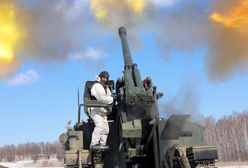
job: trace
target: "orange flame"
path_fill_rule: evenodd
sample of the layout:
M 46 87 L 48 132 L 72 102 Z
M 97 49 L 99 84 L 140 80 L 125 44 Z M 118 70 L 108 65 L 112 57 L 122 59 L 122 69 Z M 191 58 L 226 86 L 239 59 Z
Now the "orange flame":
M 210 15 L 209 18 L 213 23 L 217 24 L 217 26 L 212 27 L 211 32 L 208 37 L 209 37 L 209 44 L 211 53 L 209 57 L 209 66 L 210 64 L 209 73 L 210 77 L 215 80 L 218 79 L 226 79 L 231 76 L 244 69 L 247 68 L 248 58 L 248 50 L 247 46 L 248 42 L 248 0 L 227 1 L 224 0 L 217 4 L 217 9 L 225 9 L 224 6 L 231 7 L 226 11 L 221 13 L 219 12 L 215 12 Z M 234 1 L 236 5 L 233 5 Z
M 226 28 L 229 28 L 239 30 L 239 31 L 248 33 L 248 0 L 243 0 L 239 3 L 240 4 L 232 9 L 232 10 L 225 14 L 222 14 L 215 12 L 214 13 L 210 15 L 210 20 L 211 20 L 222 25 Z
M 0 60 L 1 62 L 10 63 L 12 62 L 15 56 L 14 50 L 19 38 L 19 34 L 17 26 L 15 23 L 15 16 L 16 18 L 15 12 L 15 8 L 13 3 L 11 2 L 13 1 L 5 1 L 5 3 L 0 3 L 0 28 L 1 26 L 0 33 Z
M 20 33 L 17 26 L 16 21 L 16 9 L 14 5 L 12 0 L 0 0 L 0 77 L 4 77 L 9 74 L 15 70 L 18 64 L 18 61 L 16 60 L 15 53 L 16 48 L 17 44 L 20 39 Z

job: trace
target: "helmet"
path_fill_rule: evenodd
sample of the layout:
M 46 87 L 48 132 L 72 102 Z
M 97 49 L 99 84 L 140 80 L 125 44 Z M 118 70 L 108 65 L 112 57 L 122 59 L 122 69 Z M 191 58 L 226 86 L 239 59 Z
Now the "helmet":
M 101 77 L 105 77 L 109 78 L 109 73 L 106 71 L 102 71 L 99 75 L 100 79 Z

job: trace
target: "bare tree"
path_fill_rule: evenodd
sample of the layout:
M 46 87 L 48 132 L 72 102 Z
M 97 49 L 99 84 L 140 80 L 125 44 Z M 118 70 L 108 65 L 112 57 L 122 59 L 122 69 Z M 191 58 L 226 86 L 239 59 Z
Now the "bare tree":
M 2 160 L 5 160 L 10 162 L 15 160 L 15 156 L 16 148 L 15 146 L 11 144 L 12 145 L 4 145 L 1 149 Z
M 248 160 L 248 112 L 246 111 L 245 111 L 241 113 L 234 112 L 230 115 L 229 116 L 225 116 L 216 121 L 211 117 L 205 118 L 205 143 L 207 144 L 211 144 L 216 146 L 218 150 L 219 160 L 224 161 L 244 161 Z

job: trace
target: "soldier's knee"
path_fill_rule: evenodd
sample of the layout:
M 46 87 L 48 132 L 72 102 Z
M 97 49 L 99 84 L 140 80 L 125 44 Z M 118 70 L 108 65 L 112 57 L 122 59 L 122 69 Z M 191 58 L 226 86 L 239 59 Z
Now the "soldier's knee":
M 102 133 L 106 135 L 107 134 L 109 133 L 109 127 L 105 127 L 102 129 Z

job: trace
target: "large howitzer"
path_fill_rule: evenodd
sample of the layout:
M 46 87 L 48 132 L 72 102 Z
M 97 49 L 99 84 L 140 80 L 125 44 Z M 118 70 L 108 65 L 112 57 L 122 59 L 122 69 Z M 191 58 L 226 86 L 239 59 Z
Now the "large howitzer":
M 60 141 L 65 150 L 65 167 L 114 167 L 118 168 L 141 167 L 168 168 L 191 168 L 203 166 L 214 166 L 217 155 L 216 147 L 210 146 L 203 146 L 203 127 L 189 120 L 189 115 L 173 115 L 167 120 L 159 117 L 157 105 L 157 101 L 164 94 L 157 92 L 156 86 L 153 86 L 150 76 L 142 80 L 137 65 L 133 63 L 130 50 L 126 39 L 127 33 L 124 27 L 120 27 L 119 32 L 122 46 L 124 62 L 124 69 L 123 76 L 117 80 L 115 85 L 113 80 L 108 82 L 113 95 L 116 99 L 113 105 L 106 105 L 96 100 L 91 100 L 90 90 L 95 81 L 87 81 L 85 85 L 84 96 L 84 103 L 78 105 L 78 121 L 73 128 L 69 128 L 68 131 L 60 136 Z M 108 117 L 110 132 L 107 143 L 109 146 L 109 150 L 102 150 L 101 148 L 94 150 L 90 149 L 91 136 L 94 126 L 93 121 L 89 118 L 87 122 L 81 122 L 81 106 L 87 115 L 89 107 L 104 107 L 112 110 Z

